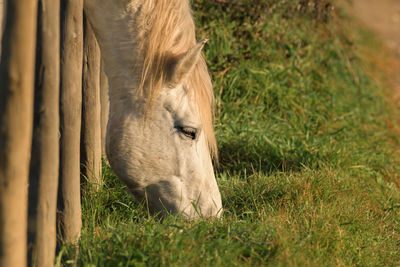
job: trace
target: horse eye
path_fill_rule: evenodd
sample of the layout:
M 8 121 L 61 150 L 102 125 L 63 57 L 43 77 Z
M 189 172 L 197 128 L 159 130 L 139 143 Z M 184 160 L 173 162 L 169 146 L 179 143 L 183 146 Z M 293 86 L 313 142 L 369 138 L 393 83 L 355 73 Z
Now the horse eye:
M 196 128 L 184 126 L 176 126 L 176 129 L 182 134 L 186 137 L 191 138 L 189 139 L 195 140 L 197 138 L 197 134 L 198 130 Z

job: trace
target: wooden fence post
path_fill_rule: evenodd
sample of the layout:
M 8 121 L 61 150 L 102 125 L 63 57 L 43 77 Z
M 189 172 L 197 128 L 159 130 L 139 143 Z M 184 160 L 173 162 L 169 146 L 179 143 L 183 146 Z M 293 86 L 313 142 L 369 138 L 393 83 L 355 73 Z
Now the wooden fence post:
M 34 247 L 29 249 L 29 263 L 39 266 L 54 266 L 56 243 L 56 214 L 59 171 L 59 107 L 60 33 L 60 0 L 39 0 L 38 13 L 37 44 L 34 115 L 34 120 L 29 187 L 29 207 L 28 242 Z
M 82 153 L 83 173 L 97 189 L 101 184 L 101 132 L 100 109 L 100 50 L 94 34 L 89 22 L 85 18 L 84 23 L 84 38 L 83 83 L 83 92 L 82 96 L 83 100 L 82 129 Z
M 82 70 L 83 36 L 83 0 L 61 0 L 61 63 L 60 114 L 61 137 L 60 166 L 60 198 L 61 220 L 62 232 L 64 241 L 72 243 L 77 243 L 80 233 L 82 223 L 81 218 L 80 185 L 80 143 L 81 121 L 82 93 Z
M 105 159 L 107 158 L 106 153 L 106 134 L 109 115 L 109 88 L 108 79 L 105 73 L 104 66 L 104 61 L 102 60 L 101 64 L 100 91 L 101 121 L 101 144 L 102 154 Z
M 2 57 L 0 68 L 0 266 L 26 266 L 27 260 L 27 215 L 28 185 L 29 165 L 32 135 L 34 76 L 35 47 L 37 8 L 37 0 L 13 0 L 7 2 L 7 16 L 3 38 Z

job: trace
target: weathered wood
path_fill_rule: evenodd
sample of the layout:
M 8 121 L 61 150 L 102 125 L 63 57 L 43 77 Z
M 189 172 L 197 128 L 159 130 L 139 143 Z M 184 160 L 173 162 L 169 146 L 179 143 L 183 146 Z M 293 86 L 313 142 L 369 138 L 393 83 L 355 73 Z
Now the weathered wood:
M 104 63 L 102 60 L 101 64 L 100 91 L 101 113 L 101 137 L 102 155 L 105 159 L 107 158 L 106 153 L 106 134 L 109 115 L 109 88 L 108 79 L 105 73 L 104 68 Z
M 27 240 L 27 208 L 29 163 L 31 148 L 33 112 L 34 72 L 35 51 L 37 0 L 14 0 L 7 3 L 7 16 L 2 44 L 2 57 L 0 69 L 0 266 L 26 266 Z
M 28 228 L 29 254 L 28 261 L 37 266 L 54 266 L 56 243 L 56 217 L 57 195 L 59 172 L 59 92 L 60 40 L 60 0 L 39 0 L 38 13 L 37 44 L 35 89 L 34 120 L 29 187 L 29 221 Z
M 77 243 L 80 233 L 82 223 L 81 218 L 80 187 L 80 143 L 81 121 L 82 93 L 82 64 L 83 42 L 83 0 L 61 0 L 61 74 L 60 103 L 61 107 L 60 112 L 61 139 L 60 168 L 60 190 L 61 228 L 64 241 L 72 243 Z
M 93 186 L 97 189 L 101 184 L 101 132 L 100 109 L 100 51 L 94 34 L 89 22 L 85 19 L 84 24 L 84 40 L 83 91 L 82 98 L 83 103 L 82 116 L 82 139 L 81 146 L 82 156 L 83 172 Z

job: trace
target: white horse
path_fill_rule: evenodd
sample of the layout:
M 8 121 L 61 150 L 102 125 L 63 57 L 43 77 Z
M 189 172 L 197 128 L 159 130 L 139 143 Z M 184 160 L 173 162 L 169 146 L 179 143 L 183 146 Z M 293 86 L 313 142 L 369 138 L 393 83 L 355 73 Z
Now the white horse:
M 222 212 L 221 196 L 214 175 L 212 163 L 212 155 L 216 156 L 217 152 L 212 122 L 213 93 L 209 75 L 201 53 L 205 40 L 196 43 L 194 24 L 188 0 L 86 0 L 84 8 L 85 13 L 92 26 L 99 44 L 110 86 L 110 113 L 108 126 L 106 147 L 108 159 L 112 168 L 137 199 L 141 200 L 145 199 L 151 212 L 164 214 L 171 213 L 181 213 L 188 218 L 219 216 Z

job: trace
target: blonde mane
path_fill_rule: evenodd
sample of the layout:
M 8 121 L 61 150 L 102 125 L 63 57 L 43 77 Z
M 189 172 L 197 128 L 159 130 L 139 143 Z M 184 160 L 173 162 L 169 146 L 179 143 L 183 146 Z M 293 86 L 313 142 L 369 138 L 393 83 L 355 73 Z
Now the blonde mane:
M 174 60 L 196 44 L 195 31 L 195 27 L 188 0 L 148 0 L 143 2 L 140 18 L 142 28 L 140 32 L 141 44 L 139 48 L 144 61 L 139 91 L 145 95 L 150 107 L 162 88 L 167 84 L 168 72 L 169 67 Z M 217 160 L 217 148 L 213 125 L 213 114 L 214 98 L 212 86 L 210 78 L 203 55 L 187 79 L 187 85 L 189 93 L 193 95 L 196 102 L 211 155 Z

